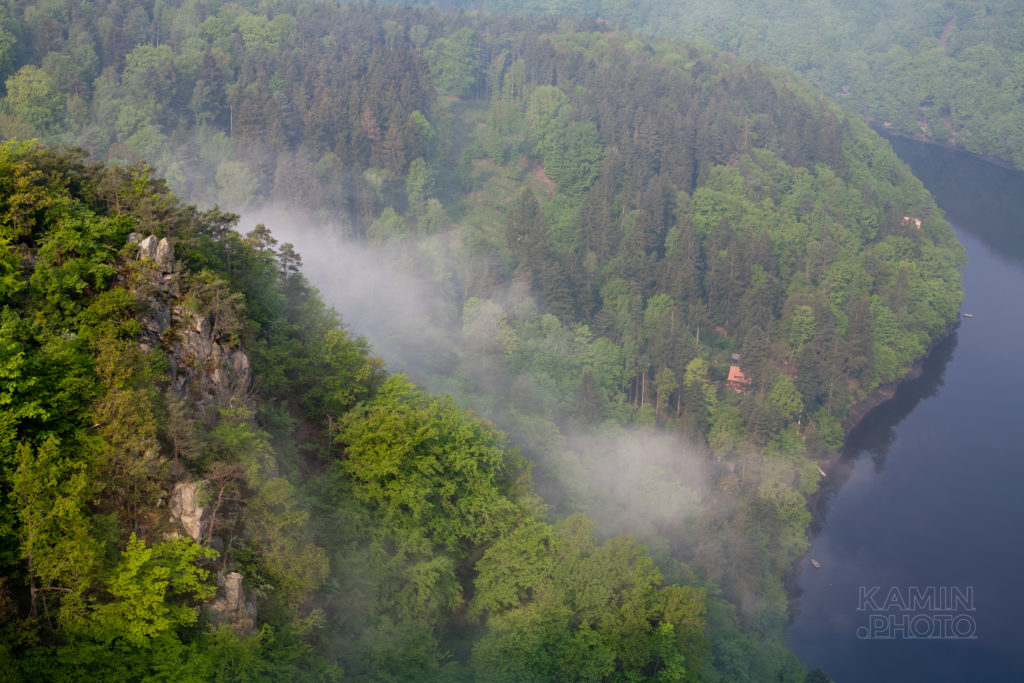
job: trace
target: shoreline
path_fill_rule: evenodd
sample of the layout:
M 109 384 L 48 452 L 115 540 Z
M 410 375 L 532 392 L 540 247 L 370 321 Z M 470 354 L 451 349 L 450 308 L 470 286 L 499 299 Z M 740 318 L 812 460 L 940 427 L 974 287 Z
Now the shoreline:
M 841 466 L 850 436 L 874 411 L 887 403 L 895 397 L 900 387 L 921 377 L 923 373 L 925 364 L 937 347 L 952 336 L 960 326 L 959 318 L 955 322 L 948 324 L 944 332 L 933 341 L 921 356 L 911 365 L 903 376 L 878 387 L 850 406 L 842 422 L 844 441 L 840 449 L 826 453 L 816 460 L 817 465 L 825 474 L 814 493 L 807 497 L 807 504 L 812 517 L 807 527 L 807 540 L 811 540 L 824 528 L 824 517 L 829 507 L 822 504 L 830 493 L 839 490 L 845 481 Z M 799 580 L 812 558 L 809 551 L 794 562 L 792 574 L 785 580 L 784 585 L 790 607 L 790 620 L 794 617 L 793 610 L 800 597 Z
M 874 410 L 895 397 L 897 390 L 904 384 L 920 377 L 923 372 L 924 364 L 938 346 L 952 335 L 958 328 L 960 324 L 960 317 L 956 321 L 948 324 L 944 332 L 934 339 L 922 355 L 912 364 L 904 375 L 897 379 L 877 387 L 864 397 L 851 405 L 841 424 L 844 432 L 844 445 L 850 435 Z
M 826 482 L 833 482 L 833 476 L 847 446 L 851 434 L 876 410 L 894 398 L 902 385 L 922 377 L 925 363 L 940 344 L 951 337 L 960 326 L 960 317 L 956 321 L 948 324 L 944 332 L 937 337 L 917 360 L 910 366 L 905 374 L 899 378 L 877 387 L 865 396 L 851 405 L 841 423 L 844 434 L 843 446 L 837 450 L 826 453 L 818 459 L 818 465 L 827 476 L 819 483 L 818 489 L 807 499 L 811 505 L 812 519 L 809 530 L 817 526 L 820 522 L 817 504 L 824 492 Z
M 887 135 L 906 139 L 969 155 L 994 166 L 1017 172 L 1024 172 L 1024 169 L 1018 168 L 1014 164 L 994 155 L 977 153 L 969 151 L 955 143 L 939 141 L 920 133 L 915 134 L 907 133 L 892 125 L 891 127 L 885 126 L 883 121 L 866 116 L 865 120 L 872 129 L 883 136 Z

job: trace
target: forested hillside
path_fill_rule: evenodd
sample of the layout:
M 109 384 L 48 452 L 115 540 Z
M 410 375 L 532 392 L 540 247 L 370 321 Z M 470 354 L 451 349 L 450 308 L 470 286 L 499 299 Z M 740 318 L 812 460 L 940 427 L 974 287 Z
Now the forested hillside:
M 50 667 L 107 678 L 252 676 L 389 678 L 802 680 L 806 673 L 782 644 L 787 611 L 784 583 L 807 548 L 808 505 L 820 477 L 815 459 L 840 444 L 848 407 L 882 384 L 897 380 L 957 318 L 963 253 L 925 189 L 866 126 L 790 76 L 677 41 L 650 41 L 599 22 L 483 16 L 358 5 L 112 2 L 86 6 L 13 4 L 0 134 L 82 146 L 107 166 L 29 145 L 6 149 L 3 364 L 14 388 L 3 407 L 5 610 L 34 627 L 10 631 L 7 646 L 27 679 Z M 301 274 L 303 256 L 325 298 L 414 380 L 387 376 L 362 339 L 350 337 Z M 167 605 L 167 619 L 154 626 L 140 609 L 134 633 L 118 631 L 105 615 L 143 604 Z M 38 557 L 70 557 L 69 523 L 85 530 L 82 571 L 39 563 Z M 67 499 L 69 516 L 25 521 L 20 501 Z M 182 208 L 175 197 L 268 217 L 268 228 L 217 209 Z M 426 392 L 446 390 L 509 434 Z M 31 489 L 33 462 L 54 468 L 49 491 Z M 190 566 L 188 585 L 167 584 L 171 562 Z M 151 571 L 150 594 L 142 596 L 128 572 Z M 78 360 L 64 379 L 61 353 Z
M 2 458 L 2 668 L 4 680 L 327 680 L 341 677 L 396 680 L 458 678 L 469 672 L 484 680 L 655 677 L 659 671 L 679 680 L 707 666 L 702 589 L 664 585 L 659 571 L 633 540 L 617 537 L 600 544 L 581 516 L 548 525 L 530 488 L 528 469 L 496 430 L 446 399 L 427 396 L 402 376 L 386 378 L 362 341 L 348 336 L 265 229 L 239 236 L 229 215 L 179 206 L 146 171 L 83 164 L 78 157 L 9 143 L 0 154 L 3 213 Z M 454 659 L 443 647 L 464 648 Z
M 536 0 L 532 2 L 510 2 L 506 0 L 457 0 L 425 3 L 412 0 L 403 4 L 485 9 L 490 11 L 547 13 L 601 20 L 662 36 L 681 37 L 735 53 L 745 59 L 794 69 L 852 112 L 885 122 L 904 133 L 958 145 L 973 153 L 990 155 L 1024 169 L 1024 59 L 1019 48 L 1024 42 L 1024 19 L 1016 2 L 917 0 L 911 2 L 895 0 L 814 0 L 796 3 L 779 0 L 705 2 L 688 0 L 592 1 Z

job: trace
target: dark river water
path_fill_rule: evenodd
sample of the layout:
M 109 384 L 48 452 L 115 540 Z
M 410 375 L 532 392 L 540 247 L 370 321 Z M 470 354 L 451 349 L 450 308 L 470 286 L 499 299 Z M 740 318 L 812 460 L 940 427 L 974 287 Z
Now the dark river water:
M 796 616 L 789 630 L 791 647 L 806 665 L 822 667 L 835 681 L 1024 681 L 1024 360 L 1024 175 L 992 166 L 971 156 L 895 137 L 892 145 L 930 190 L 954 227 L 970 261 L 964 275 L 964 312 L 974 314 L 928 358 L 922 377 L 901 387 L 895 399 L 875 411 L 850 435 L 841 461 L 818 507 L 820 526 L 809 553 L 822 567 L 805 566 L 800 577 Z

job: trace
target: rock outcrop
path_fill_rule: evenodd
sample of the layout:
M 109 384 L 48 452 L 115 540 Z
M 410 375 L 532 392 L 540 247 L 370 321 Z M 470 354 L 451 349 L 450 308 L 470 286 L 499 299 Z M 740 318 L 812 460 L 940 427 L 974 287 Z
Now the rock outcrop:
M 166 238 L 159 240 L 152 235 L 143 239 L 138 233 L 133 233 L 129 236 L 128 243 L 137 245 L 136 260 L 141 261 L 145 269 L 135 290 L 136 296 L 144 303 L 145 309 L 140 321 L 144 327 L 140 345 L 147 352 L 162 345 L 162 337 L 171 327 L 173 302 L 180 298 L 180 290 L 177 276 L 174 272 L 175 267 L 173 247 Z
M 246 635 L 254 633 L 257 612 L 255 602 L 246 592 L 243 585 L 243 575 L 238 572 L 220 572 L 218 576 L 218 594 L 215 600 L 207 606 L 207 610 L 213 622 L 219 624 L 230 624 L 238 634 Z
M 199 504 L 199 490 L 201 482 L 192 480 L 178 482 L 175 486 L 169 500 L 169 513 L 171 520 L 180 524 L 183 529 L 193 540 L 201 543 L 203 523 L 207 510 Z
M 172 387 L 180 395 L 189 396 L 199 408 L 228 405 L 234 402 L 244 401 L 251 385 L 251 366 L 247 354 L 242 350 L 230 347 L 215 339 L 210 316 L 192 314 L 190 324 L 183 324 L 175 335 L 170 356 Z
M 176 262 L 173 246 L 168 240 L 134 233 L 128 239 L 128 245 L 136 245 L 135 260 L 140 271 L 133 283 L 134 294 L 142 304 L 140 347 L 147 352 L 159 349 L 166 353 L 169 366 L 170 391 L 185 401 L 198 418 L 225 406 L 246 406 L 252 381 L 252 371 L 249 358 L 238 346 L 236 338 L 218 331 L 216 313 L 202 309 L 204 297 L 188 291 L 190 286 L 201 284 L 196 280 L 183 279 Z M 186 534 L 194 540 L 211 546 L 223 554 L 223 540 L 218 537 L 210 538 L 211 517 L 217 513 L 200 504 L 204 481 L 190 478 L 176 483 L 168 498 L 168 514 L 171 527 L 170 535 Z M 219 624 L 230 624 L 238 634 L 252 634 L 255 630 L 257 607 L 254 597 L 246 595 L 241 572 L 222 570 L 218 575 L 219 590 L 216 599 L 206 607 L 212 620 Z
M 166 238 L 146 237 L 133 233 L 129 238 L 129 244 L 137 244 L 136 259 L 141 262 L 144 269 L 135 293 L 143 303 L 141 347 L 147 351 L 160 347 L 168 352 L 171 388 L 177 395 L 187 398 L 198 413 L 210 408 L 245 401 L 252 382 L 252 372 L 249 357 L 236 344 L 218 335 L 211 312 L 192 310 L 183 305 L 182 287 L 172 245 Z

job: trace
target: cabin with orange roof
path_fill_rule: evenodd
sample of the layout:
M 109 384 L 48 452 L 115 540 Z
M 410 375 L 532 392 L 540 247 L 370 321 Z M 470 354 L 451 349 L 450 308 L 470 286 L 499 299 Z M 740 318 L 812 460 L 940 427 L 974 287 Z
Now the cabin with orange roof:
M 750 386 L 751 380 L 747 378 L 738 365 L 731 365 L 726 383 L 727 388 L 738 393 L 745 393 Z

